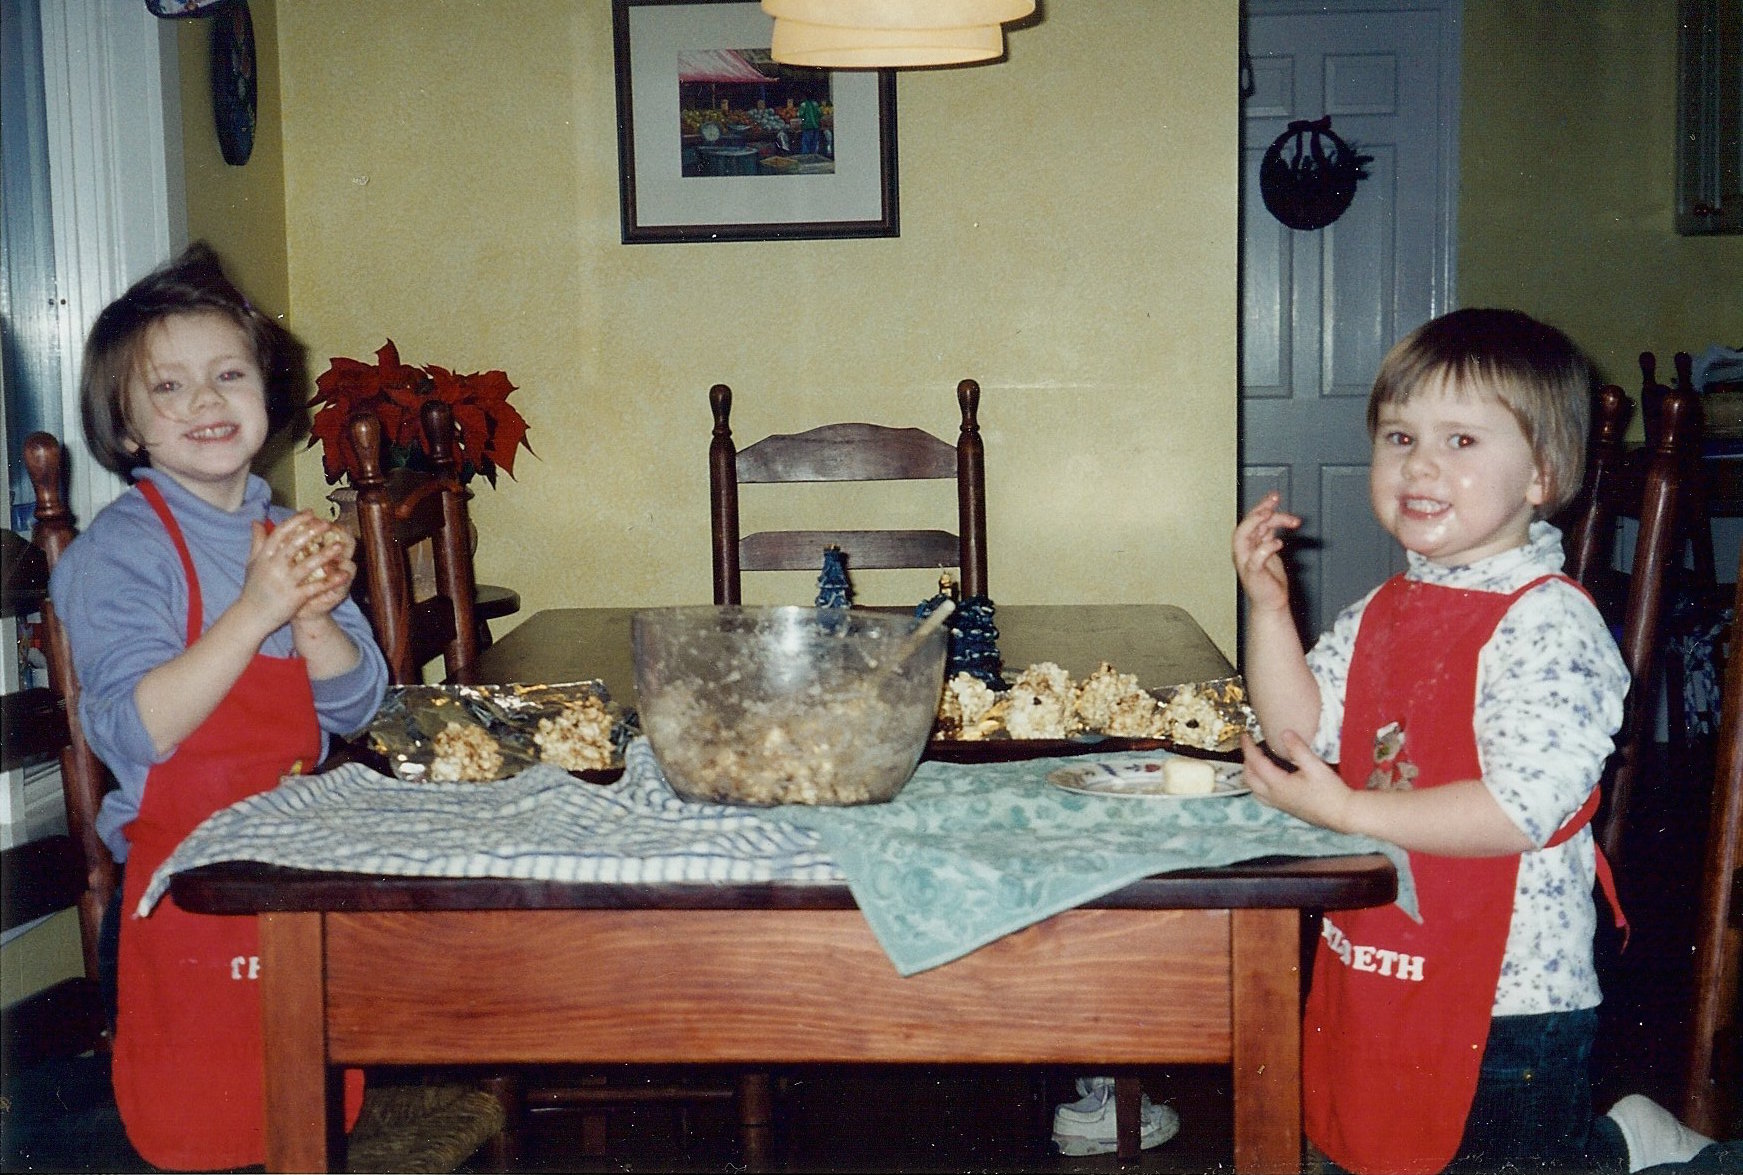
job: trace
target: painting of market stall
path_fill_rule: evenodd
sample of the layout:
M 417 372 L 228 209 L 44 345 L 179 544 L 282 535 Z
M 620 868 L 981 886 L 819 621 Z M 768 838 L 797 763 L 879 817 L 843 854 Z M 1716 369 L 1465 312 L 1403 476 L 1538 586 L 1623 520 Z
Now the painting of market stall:
M 786 67 L 774 62 L 767 49 L 689 49 L 678 54 L 681 168 L 683 177 L 834 174 L 835 169 L 834 112 L 829 71 Z

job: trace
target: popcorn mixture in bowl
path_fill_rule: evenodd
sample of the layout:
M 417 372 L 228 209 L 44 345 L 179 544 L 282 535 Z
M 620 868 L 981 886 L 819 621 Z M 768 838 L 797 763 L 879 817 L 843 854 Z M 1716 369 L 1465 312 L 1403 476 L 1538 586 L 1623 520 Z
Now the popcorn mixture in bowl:
M 870 611 L 802 608 L 660 608 L 636 614 L 633 624 L 636 683 L 641 722 L 660 767 L 675 791 L 690 800 L 765 806 L 779 804 L 848 805 L 888 801 L 907 783 L 925 747 L 940 696 L 947 637 L 941 626 L 913 642 L 920 621 L 908 615 Z

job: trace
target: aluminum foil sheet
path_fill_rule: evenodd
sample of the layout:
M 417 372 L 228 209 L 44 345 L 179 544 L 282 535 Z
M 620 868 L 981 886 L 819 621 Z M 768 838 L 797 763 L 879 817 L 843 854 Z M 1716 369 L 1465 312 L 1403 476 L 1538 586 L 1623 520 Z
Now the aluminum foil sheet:
M 602 681 L 557 684 L 461 685 L 429 685 L 392 687 L 366 732 L 369 748 L 384 759 L 391 773 L 407 781 L 427 781 L 435 755 L 434 739 L 452 722 L 481 728 L 495 739 L 501 758 L 500 770 L 491 778 L 508 778 L 541 760 L 534 734 L 541 719 L 558 717 L 566 704 L 597 697 L 612 715 L 612 766 L 607 769 L 574 772 L 582 778 L 605 783 L 621 775 L 623 749 L 639 732 L 635 711 L 614 707 Z

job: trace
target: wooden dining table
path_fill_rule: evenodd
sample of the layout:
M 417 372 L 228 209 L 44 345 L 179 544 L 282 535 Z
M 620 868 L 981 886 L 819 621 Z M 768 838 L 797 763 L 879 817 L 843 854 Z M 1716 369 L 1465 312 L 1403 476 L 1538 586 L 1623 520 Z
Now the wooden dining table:
M 1234 1169 L 1244 1172 L 1297 1172 L 1302 1158 L 1300 1066 L 1301 911 L 1380 905 L 1395 898 L 1398 877 L 1384 856 L 1269 860 L 1154 876 L 1009 935 L 948 964 L 901 978 L 881 949 L 845 883 L 637 884 L 356 875 L 224 861 L 176 875 L 171 892 L 184 909 L 259 916 L 269 1171 L 344 1169 L 336 1075 L 342 1066 L 567 1062 L 675 1064 L 944 1063 L 1054 1064 L 1115 1069 L 1185 1062 L 1232 1067 Z M 1151 688 L 1229 676 L 1229 662 L 1185 611 L 1165 605 L 1002 606 L 995 616 L 1007 670 L 1048 659 L 1081 676 L 1106 659 Z M 615 699 L 634 702 L 629 609 L 560 609 L 535 613 L 484 653 L 485 676 L 492 682 L 603 680 Z M 1135 1098 L 1121 1131 L 1135 1145 Z

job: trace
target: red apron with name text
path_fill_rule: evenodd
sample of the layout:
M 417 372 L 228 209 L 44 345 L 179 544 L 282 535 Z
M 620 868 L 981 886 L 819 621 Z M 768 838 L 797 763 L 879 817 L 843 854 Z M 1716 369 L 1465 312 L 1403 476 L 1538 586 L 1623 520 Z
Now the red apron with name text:
M 1332 913 L 1324 918 L 1304 1020 L 1303 1097 L 1306 1133 L 1314 1144 L 1341 1167 L 1365 1175 L 1438 1172 L 1455 1157 L 1473 1100 L 1511 920 L 1520 856 L 1454 858 L 1411 852 L 1410 857 L 1422 921 L 1413 921 L 1397 905 Z M 1397 578 L 1384 584 L 1363 613 L 1351 662 L 1341 740 L 1340 773 L 1350 788 L 1420 789 L 1482 776 L 1473 723 L 1479 654 L 1510 607 L 1546 575 L 1510 594 L 1470 591 Z M 1549 843 L 1561 843 L 1591 819 L 1597 791 Z
M 215 811 L 277 785 L 282 775 L 312 768 L 320 756 L 320 732 L 305 662 L 258 653 L 215 711 L 169 758 L 149 771 L 138 817 L 124 828 L 131 845 L 126 867 L 119 963 L 119 1009 L 113 1056 L 113 1080 L 117 1101 L 130 1140 L 141 1156 L 157 1167 L 178 1170 L 212 1170 L 261 1164 L 265 1156 L 257 918 L 250 916 L 213 916 L 183 912 L 167 894 L 146 918 L 133 916 L 152 874 L 191 831 Z M 187 642 L 191 645 L 201 635 L 203 610 L 198 578 L 182 533 L 156 486 L 144 480 L 137 485 L 162 521 L 179 552 L 188 584 Z M 347 1122 L 354 1122 L 362 1092 L 361 1073 L 346 1074 Z

